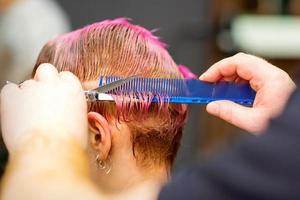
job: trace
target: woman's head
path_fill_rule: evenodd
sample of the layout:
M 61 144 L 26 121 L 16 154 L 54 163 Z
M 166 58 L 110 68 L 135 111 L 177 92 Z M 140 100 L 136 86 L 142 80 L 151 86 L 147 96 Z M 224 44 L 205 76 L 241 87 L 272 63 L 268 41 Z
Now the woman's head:
M 137 74 L 144 77 L 182 78 L 176 64 L 166 50 L 165 45 L 158 40 L 151 32 L 139 26 L 133 25 L 125 19 L 117 19 L 115 20 L 108 20 L 90 25 L 83 28 L 60 36 L 48 42 L 41 51 L 36 64 L 35 69 L 42 63 L 50 63 L 57 67 L 59 71 L 72 71 L 80 80 L 86 89 L 92 89 L 96 87 L 100 76 L 119 76 L 124 77 Z M 116 121 L 121 124 L 125 124 L 130 134 L 131 149 L 139 167 L 147 167 L 164 166 L 169 167 L 173 161 L 177 151 L 182 133 L 182 129 L 186 118 L 186 106 L 182 105 L 166 104 L 151 104 L 150 102 L 144 101 L 138 103 L 131 101 L 129 97 L 122 100 L 117 97 L 115 102 L 97 102 L 89 103 L 89 119 L 92 131 L 100 133 L 100 135 L 94 134 L 92 140 L 96 150 L 97 148 L 97 140 L 101 141 L 105 137 L 101 132 L 105 132 L 104 128 L 99 128 L 104 119 L 107 123 L 116 125 Z M 114 153 L 114 135 L 112 137 L 107 154 Z M 117 127 L 116 131 L 122 129 Z

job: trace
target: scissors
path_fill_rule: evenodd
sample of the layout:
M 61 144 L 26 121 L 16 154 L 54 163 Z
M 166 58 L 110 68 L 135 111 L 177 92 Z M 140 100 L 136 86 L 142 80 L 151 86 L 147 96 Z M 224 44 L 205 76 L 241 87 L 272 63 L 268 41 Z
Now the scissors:
M 106 93 L 121 86 L 134 79 L 139 77 L 139 75 L 134 75 L 124 78 L 120 79 L 104 85 L 102 85 L 94 89 L 89 90 L 85 90 L 84 93 L 87 101 L 93 102 L 99 100 L 101 100 L 100 95 L 105 96 L 104 100 L 113 100 L 111 96 L 104 94 Z M 12 83 L 14 83 L 10 81 L 5 81 L 5 84 Z M 18 84 L 20 88 L 21 86 L 24 81 L 23 81 Z
M 99 100 L 100 100 L 99 95 L 102 94 L 106 93 L 121 86 L 130 81 L 134 79 L 139 77 L 138 75 L 134 75 L 132 76 L 131 76 L 117 80 L 113 82 L 103 85 L 100 86 L 94 89 L 90 90 L 86 90 L 84 91 L 85 95 L 87 101 L 93 102 Z

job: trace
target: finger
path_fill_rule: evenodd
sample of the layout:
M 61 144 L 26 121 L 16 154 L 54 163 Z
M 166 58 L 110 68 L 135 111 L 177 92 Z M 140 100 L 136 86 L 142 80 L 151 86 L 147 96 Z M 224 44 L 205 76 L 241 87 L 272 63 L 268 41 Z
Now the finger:
M 56 81 L 58 78 L 58 72 L 56 68 L 53 65 L 45 63 L 43 64 L 41 64 L 37 69 L 34 78 L 34 80 L 39 81 Z
M 223 77 L 229 77 L 235 75 L 235 74 L 240 77 L 246 80 L 251 80 L 253 77 L 253 75 L 260 76 L 266 75 L 265 71 L 269 71 L 270 70 L 266 69 L 266 64 L 270 65 L 264 60 L 260 58 L 250 55 L 242 53 L 239 53 L 231 57 L 227 58 L 226 58 L 218 62 L 209 68 L 200 78 L 202 80 L 211 82 L 215 82 L 219 80 Z M 264 73 L 261 72 L 264 71 Z
M 20 89 L 19 88 L 17 84 L 12 83 L 8 83 L 2 88 L 0 96 L 0 118 L 2 121 L 2 114 L 7 112 L 6 111 L 8 106 L 7 105 L 11 102 L 13 98 L 17 98 L 17 95 Z
M 27 80 L 20 84 L 19 83 L 19 88 L 23 89 L 31 86 L 36 83 L 36 81 L 32 79 L 28 80 Z
M 60 79 L 66 82 L 71 84 L 72 86 L 76 87 L 81 90 L 82 90 L 82 86 L 81 83 L 77 77 L 72 73 L 68 71 L 62 71 L 64 72 L 60 72 L 59 75 Z
M 218 62 L 209 68 L 205 73 L 200 76 L 200 80 L 208 81 L 210 82 L 214 82 L 218 81 L 222 78 L 224 77 L 228 77 L 236 75 L 236 67 L 237 66 L 233 65 L 232 60 L 231 62 L 232 57 L 228 58 L 226 58 Z
M 1 93 L 1 99 L 3 98 L 14 97 L 11 95 L 15 93 L 19 90 L 19 86 L 17 84 L 10 82 L 8 83 L 2 88 Z
M 227 77 L 223 77 L 219 80 L 224 81 L 231 82 L 235 81 L 238 77 L 237 74 L 232 75 Z
M 233 102 L 229 101 L 221 100 L 223 101 L 216 101 L 208 104 L 206 108 L 207 112 L 228 122 L 238 127 L 253 133 L 258 133 L 263 131 L 266 127 L 267 120 L 262 120 L 266 118 L 263 115 L 264 112 L 254 109 L 256 108 L 251 108 L 239 105 Z

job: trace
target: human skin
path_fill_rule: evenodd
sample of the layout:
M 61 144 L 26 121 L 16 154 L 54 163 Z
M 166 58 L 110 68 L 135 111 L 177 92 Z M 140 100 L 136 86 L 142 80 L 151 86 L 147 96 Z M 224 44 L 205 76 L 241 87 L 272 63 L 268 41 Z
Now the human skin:
M 89 174 L 88 160 L 86 150 L 87 133 L 88 129 L 87 120 L 87 106 L 80 82 L 71 72 L 64 72 L 58 73 L 56 68 L 49 64 L 43 64 L 38 68 L 34 79 L 26 81 L 19 86 L 12 83 L 6 85 L 1 92 L 1 121 L 4 140 L 10 153 L 10 159 L 3 179 L 0 199 L 115 199 L 142 199 L 155 199 L 160 187 L 154 179 L 145 180 L 138 185 L 115 195 L 111 195 L 98 190 L 98 186 L 92 183 Z M 17 127 L 13 126 L 16 121 L 20 122 Z M 43 182 L 41 190 L 35 190 L 41 186 Z M 25 185 L 24 180 L 30 180 Z M 158 172 L 157 176 L 161 177 Z M 123 166 L 125 169 L 126 163 Z M 14 108 L 15 112 L 11 110 Z M 126 172 L 129 174 L 133 172 Z
M 234 125 L 254 134 L 261 134 L 268 126 L 269 121 L 281 114 L 290 95 L 295 90 L 296 86 L 290 77 L 286 72 L 262 59 L 248 54 L 239 53 L 231 57 L 223 59 L 212 66 L 204 73 L 200 77 L 201 80 L 211 82 L 216 82 L 222 80 L 228 81 L 243 82 L 247 81 L 256 92 L 256 95 L 253 107 L 245 107 L 229 101 L 216 101 L 207 105 L 207 112 L 220 118 Z
M 79 81 L 74 75 L 69 72 L 64 72 L 58 73 L 54 67 L 48 64 L 43 64 L 39 68 L 34 79 L 26 81 L 20 86 L 12 83 L 6 85 L 1 92 L 1 121 L 3 137 L 10 154 L 9 163 L 2 181 L 2 188 L 0 199 L 82 199 L 83 195 L 89 199 L 99 199 L 97 191 L 92 184 L 88 177 L 88 167 L 84 149 L 86 146 L 87 126 L 87 120 L 86 115 L 87 111 L 85 98 Z M 41 190 L 35 190 L 42 184 Z M 78 188 L 73 191 L 74 187 Z
M 11 154 L 9 164 L 4 179 L 1 194 L 3 199 L 17 199 L 21 197 L 25 199 L 60 199 L 64 198 L 81 199 L 108 199 L 105 195 L 101 194 L 89 180 L 87 170 L 87 161 L 83 152 L 85 145 L 80 142 L 80 138 L 86 136 L 86 127 L 77 123 L 77 131 L 73 132 L 74 121 L 86 116 L 86 105 L 81 86 L 76 77 L 67 72 L 67 78 L 63 79 L 51 65 L 44 65 L 38 72 L 34 80 L 28 81 L 20 88 L 13 84 L 9 84 L 1 91 L 1 121 L 4 140 L 9 142 L 8 148 Z M 243 54 L 239 54 L 214 65 L 200 79 L 210 81 L 223 79 L 231 81 L 241 77 L 249 81 L 253 88 L 257 90 L 259 99 L 253 108 L 234 110 L 236 105 L 225 102 L 215 102 L 219 106 L 233 106 L 229 116 L 240 117 L 241 122 L 251 122 L 253 118 L 261 112 L 266 112 L 258 118 L 254 118 L 265 127 L 270 118 L 280 114 L 291 92 L 295 87 L 294 83 L 290 80 L 286 73 L 256 57 Z M 61 116 L 56 119 L 46 120 L 41 123 L 33 123 L 38 119 L 34 117 L 39 113 L 45 120 L 54 111 L 46 105 L 51 96 L 51 100 L 64 108 L 54 110 L 56 116 Z M 142 186 L 136 191 L 129 191 L 109 199 L 135 199 L 137 192 L 142 193 L 148 190 L 148 186 Z M 277 101 L 272 100 L 274 105 L 268 105 L 269 95 L 276 97 L 280 96 Z M 215 112 L 222 117 L 235 123 L 232 119 L 224 117 L 223 112 Z M 214 113 L 212 103 L 207 108 L 208 112 Z M 257 66 L 256 70 L 250 74 L 250 66 Z M 14 122 L 16 118 L 25 120 L 19 120 L 17 129 Z M 22 180 L 31 180 L 25 185 Z M 235 63 L 245 63 L 242 67 Z M 265 76 L 263 80 L 259 79 L 264 73 Z M 59 95 L 62 100 L 54 98 Z M 278 95 L 278 89 L 283 90 Z M 76 106 L 75 111 L 69 112 Z M 52 130 L 53 125 L 58 128 Z M 252 124 L 249 129 L 254 128 Z

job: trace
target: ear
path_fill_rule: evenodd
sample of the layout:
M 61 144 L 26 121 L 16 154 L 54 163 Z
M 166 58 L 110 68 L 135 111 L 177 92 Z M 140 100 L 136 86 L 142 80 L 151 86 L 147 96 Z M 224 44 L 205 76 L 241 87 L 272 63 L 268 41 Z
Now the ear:
M 100 159 L 102 160 L 106 160 L 108 156 L 109 152 L 111 148 L 111 132 L 108 121 L 101 115 L 99 113 L 93 112 L 89 112 L 88 114 L 89 128 L 89 141 L 93 149 L 99 152 L 100 152 Z

